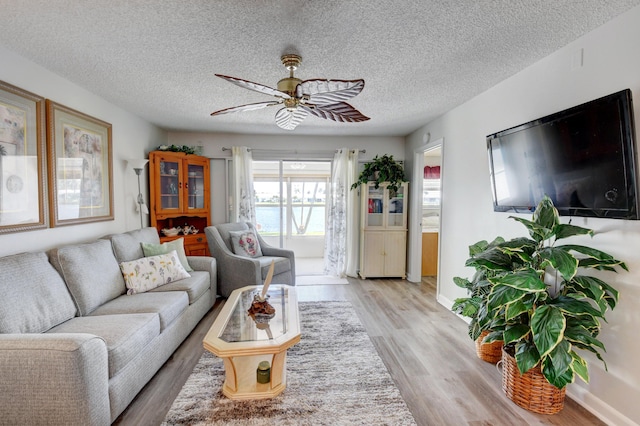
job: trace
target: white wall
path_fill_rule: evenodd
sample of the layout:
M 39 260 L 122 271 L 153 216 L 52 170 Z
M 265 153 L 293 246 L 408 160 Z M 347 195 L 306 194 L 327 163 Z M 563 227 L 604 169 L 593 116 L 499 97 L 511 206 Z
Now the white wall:
M 40 230 L 0 235 L 0 256 L 28 251 L 44 250 L 60 245 L 90 240 L 109 234 L 139 228 L 140 224 L 138 215 L 135 211 L 135 199 L 137 195 L 137 179 L 134 172 L 125 168 L 127 158 L 146 158 L 149 151 L 159 145 L 166 143 L 166 132 L 134 115 L 117 107 L 87 90 L 0 46 L 0 80 L 8 83 L 112 124 L 114 215 L 115 220 Z M 147 187 L 147 174 L 146 169 L 142 179 L 143 188 Z M 145 200 L 148 204 L 148 191 L 143 189 Z M 145 223 L 149 223 L 146 216 Z
M 407 141 L 407 154 L 423 143 L 423 136 L 430 133 L 431 139 L 444 138 L 442 223 L 439 301 L 449 307 L 452 300 L 465 294 L 451 282 L 454 276 L 469 276 L 473 271 L 463 266 L 468 254 L 468 245 L 482 239 L 491 239 L 498 235 L 508 238 L 522 235 L 524 227 L 507 218 L 508 214 L 493 212 L 485 138 L 489 134 L 629 87 L 635 96 L 634 104 L 636 128 L 640 128 L 640 6 L 617 18 L 451 111 L 410 135 Z M 640 424 L 640 364 L 637 360 L 640 349 L 638 334 L 640 327 L 640 221 L 631 221 L 585 218 L 573 218 L 573 224 L 594 229 L 597 235 L 588 243 L 625 261 L 631 272 L 606 277 L 620 291 L 621 299 L 617 309 L 608 315 L 601 337 L 607 349 L 605 356 L 609 371 L 605 372 L 603 365 L 593 357 L 589 357 L 590 385 L 574 384 L 569 386 L 568 392 L 612 424 Z M 584 54 L 584 66 L 575 68 L 571 65 L 582 50 Z

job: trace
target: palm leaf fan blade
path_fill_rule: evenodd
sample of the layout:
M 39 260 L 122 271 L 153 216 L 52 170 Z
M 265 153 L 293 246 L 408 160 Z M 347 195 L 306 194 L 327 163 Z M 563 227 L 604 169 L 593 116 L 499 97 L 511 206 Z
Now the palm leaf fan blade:
M 320 118 L 327 119 L 339 122 L 360 122 L 369 120 L 369 118 L 347 103 L 343 102 L 327 105 L 318 105 L 314 108 L 307 107 L 303 106 L 308 112 Z
M 249 104 L 233 107 L 228 108 L 216 111 L 210 114 L 212 116 L 219 115 L 238 112 L 249 111 L 261 109 L 269 106 L 276 105 L 282 103 L 279 101 L 269 101 L 265 102 L 262 102 Z
M 326 105 L 338 103 L 352 98 L 358 95 L 364 87 L 364 80 L 326 80 L 316 79 L 314 80 L 306 80 L 299 84 L 296 89 L 296 97 L 308 99 L 307 103 L 315 105 Z
M 240 87 L 255 91 L 261 93 L 282 98 L 288 99 L 291 97 L 286 93 L 262 84 L 253 82 L 235 77 L 228 76 L 220 74 L 215 74 L 216 76 L 225 80 Z
M 277 112 L 275 117 L 276 123 L 280 128 L 287 130 L 292 130 L 296 128 L 298 124 L 300 124 L 308 114 L 307 111 L 300 108 L 291 111 L 286 108 L 282 108 Z

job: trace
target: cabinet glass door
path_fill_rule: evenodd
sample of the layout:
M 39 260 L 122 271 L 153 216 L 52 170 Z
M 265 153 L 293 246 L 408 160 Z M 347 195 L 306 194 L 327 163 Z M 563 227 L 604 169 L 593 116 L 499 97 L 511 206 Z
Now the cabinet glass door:
M 160 168 L 159 172 L 160 176 L 160 204 L 162 210 L 180 210 L 180 171 L 181 173 L 180 167 L 181 163 L 178 161 L 172 161 L 162 160 L 160 163 Z
M 378 189 L 372 184 L 367 184 L 367 194 L 368 205 L 365 207 L 368 209 L 365 218 L 365 226 L 369 228 L 374 227 L 383 227 L 384 223 L 383 219 L 385 206 L 384 189 L 381 185 Z
M 204 166 L 197 164 L 188 164 L 187 177 L 187 209 L 205 209 L 205 180 Z
M 405 222 L 404 218 L 406 217 L 404 210 L 405 208 L 404 201 L 405 191 L 406 185 L 401 185 L 403 186 L 399 186 L 397 193 L 387 201 L 389 202 L 388 211 L 387 226 L 392 227 L 405 227 Z

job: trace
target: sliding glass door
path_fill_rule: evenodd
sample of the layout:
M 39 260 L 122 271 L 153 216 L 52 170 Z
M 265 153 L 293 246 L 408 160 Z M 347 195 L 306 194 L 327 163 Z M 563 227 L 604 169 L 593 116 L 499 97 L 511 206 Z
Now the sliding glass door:
M 253 161 L 254 188 L 256 197 L 256 217 L 258 230 L 268 243 L 278 247 L 294 250 L 296 257 L 296 267 L 307 269 L 310 275 L 323 273 L 324 241 L 326 225 L 326 192 L 330 182 L 331 165 L 330 161 L 289 161 L 281 160 L 279 161 Z

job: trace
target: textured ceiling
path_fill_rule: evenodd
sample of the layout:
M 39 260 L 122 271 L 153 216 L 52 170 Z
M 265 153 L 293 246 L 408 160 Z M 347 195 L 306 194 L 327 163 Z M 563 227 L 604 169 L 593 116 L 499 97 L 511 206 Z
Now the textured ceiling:
M 358 0 L 354 1 L 286 0 L 247 1 L 119 0 L 89 2 L 81 0 L 0 0 L 0 45 L 35 62 L 119 106 L 168 130 L 270 134 L 290 133 L 274 125 L 275 108 L 211 117 L 210 112 L 238 105 L 275 99 L 266 95 L 242 89 L 214 76 L 218 72 L 275 87 L 288 73 L 279 61 L 283 53 L 297 53 L 304 58 L 296 76 L 300 78 L 365 79 L 364 91 L 349 102 L 372 120 L 361 123 L 337 123 L 310 116 L 292 132 L 307 135 L 386 135 L 403 136 L 640 3 L 640 0 L 412 0 L 406 1 Z

